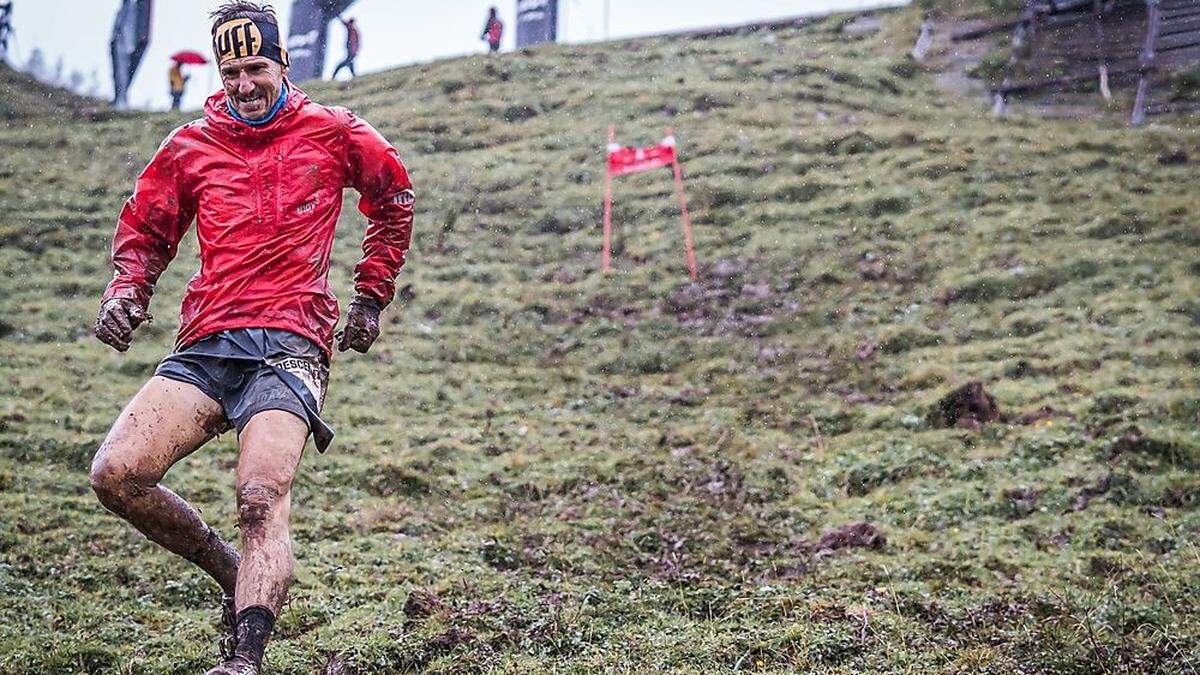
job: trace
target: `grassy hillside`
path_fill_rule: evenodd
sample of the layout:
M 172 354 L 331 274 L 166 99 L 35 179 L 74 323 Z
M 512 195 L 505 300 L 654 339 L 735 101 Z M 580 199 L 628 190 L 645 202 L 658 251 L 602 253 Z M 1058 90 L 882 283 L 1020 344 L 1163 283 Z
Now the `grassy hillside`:
M 393 141 L 411 169 L 419 198 L 415 244 L 402 280 L 412 297 L 388 309 L 384 336 L 369 355 L 337 356 L 325 412 L 340 434 L 331 452 L 305 456 L 292 501 L 299 580 L 267 656 L 272 672 L 797 672 L 998 673 L 1195 672 L 1199 644 L 1200 272 L 1195 179 L 1200 143 L 1194 127 L 1146 129 L 987 116 L 981 102 L 950 100 L 905 56 L 920 17 L 908 10 L 884 14 L 884 31 L 866 36 L 843 33 L 844 16 L 778 32 L 704 40 L 669 38 L 441 61 L 309 89 L 317 101 L 350 105 Z M 87 465 L 109 425 L 171 345 L 182 288 L 196 266 L 193 234 L 160 284 L 149 324 L 124 356 L 89 338 L 117 210 L 162 137 L 184 118 L 149 113 L 100 121 L 39 115 L 0 127 L 0 497 L 0 672 L 200 673 L 215 657 L 216 587 L 102 510 L 87 486 Z M 623 143 L 651 143 L 672 125 L 680 143 L 702 270 L 700 284 L 688 283 L 668 172 L 618 179 L 616 274 L 598 274 L 605 129 L 613 122 Z M 228 536 L 236 536 L 233 496 L 234 438 L 229 434 L 179 465 L 166 479 Z M 975 429 L 935 425 L 934 402 L 969 380 L 981 380 L 1006 418 Z M 350 194 L 336 244 L 333 283 L 344 301 L 363 228 Z M 826 535 L 860 520 L 870 523 L 849 536 Z
M 5 63 L 0 62 L 0 121 L 7 125 L 40 120 L 46 121 L 65 117 L 77 119 L 84 118 L 95 121 L 125 114 L 101 102 L 74 94 L 66 90 L 46 85 L 25 74 L 14 71 Z

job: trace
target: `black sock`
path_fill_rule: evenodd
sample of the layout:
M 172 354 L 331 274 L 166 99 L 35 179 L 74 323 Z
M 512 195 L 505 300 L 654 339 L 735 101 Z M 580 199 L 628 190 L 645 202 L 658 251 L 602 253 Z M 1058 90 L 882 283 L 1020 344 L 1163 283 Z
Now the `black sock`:
M 255 605 L 241 610 L 237 615 L 236 633 L 237 637 L 237 646 L 235 652 L 235 657 L 242 657 L 254 663 L 256 667 L 261 667 L 266 643 L 275 623 L 275 617 L 269 609 L 260 605 Z

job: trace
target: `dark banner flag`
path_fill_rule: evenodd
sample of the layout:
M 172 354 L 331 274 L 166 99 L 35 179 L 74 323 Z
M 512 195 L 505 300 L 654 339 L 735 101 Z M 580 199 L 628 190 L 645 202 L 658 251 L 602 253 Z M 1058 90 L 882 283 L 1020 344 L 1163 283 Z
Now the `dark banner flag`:
M 295 0 L 293 3 L 286 46 L 290 60 L 289 78 L 297 82 L 323 77 L 329 23 L 353 4 L 355 0 Z
M 114 104 L 120 107 L 126 106 L 128 102 L 128 91 L 150 39 L 151 27 L 152 0 L 123 0 L 117 13 L 110 42 L 114 90 Z
M 516 46 L 520 48 L 526 46 L 547 42 L 555 42 L 557 37 L 557 25 L 558 19 L 557 0 L 517 0 L 517 23 Z

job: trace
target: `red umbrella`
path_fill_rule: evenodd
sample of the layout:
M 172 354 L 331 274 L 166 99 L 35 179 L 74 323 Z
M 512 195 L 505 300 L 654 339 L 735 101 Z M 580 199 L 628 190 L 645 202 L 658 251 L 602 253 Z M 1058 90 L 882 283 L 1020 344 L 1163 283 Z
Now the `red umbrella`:
M 190 50 L 184 50 L 171 55 L 171 59 L 180 64 L 204 64 L 208 63 L 208 59 L 199 52 Z

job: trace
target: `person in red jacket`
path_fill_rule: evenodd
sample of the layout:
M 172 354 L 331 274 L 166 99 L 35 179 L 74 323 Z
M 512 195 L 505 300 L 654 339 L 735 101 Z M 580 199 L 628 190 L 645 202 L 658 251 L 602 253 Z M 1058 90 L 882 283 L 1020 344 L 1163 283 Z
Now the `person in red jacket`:
M 503 31 L 503 24 L 498 17 L 497 10 L 493 5 L 489 10 L 480 39 L 488 42 L 490 52 L 494 53 L 499 50 Z
M 415 198 L 409 176 L 395 149 L 370 125 L 345 109 L 316 104 L 286 78 L 288 59 L 271 6 L 253 2 L 227 2 L 213 13 L 212 36 L 224 89 L 208 99 L 203 118 L 176 129 L 163 142 L 139 178 L 118 219 L 111 252 L 115 274 L 105 291 L 94 331 L 98 339 L 124 353 L 137 327 L 149 318 L 148 307 L 158 278 L 173 258 L 184 233 L 195 220 L 201 263 L 183 298 L 176 346 L 119 416 L 94 457 L 89 480 L 103 505 L 131 523 L 151 540 L 194 563 L 215 579 L 223 592 L 223 661 L 210 675 L 258 674 L 267 640 L 292 579 L 292 548 L 288 528 L 291 484 L 309 434 L 322 452 L 334 434 L 320 417 L 332 347 L 366 353 L 379 334 L 379 313 L 390 301 L 410 243 Z M 241 553 L 204 522 L 196 508 L 160 483 L 167 469 L 231 426 L 237 430 L 239 449 L 236 486 Z M 368 223 L 344 330 L 335 336 L 339 305 L 328 283 L 331 245 L 345 187 L 355 187 Z
M 342 19 L 339 15 L 339 18 L 346 30 L 346 55 L 343 61 L 338 64 L 332 74 L 331 79 L 335 79 L 343 67 L 348 68 L 352 78 L 356 77 L 355 66 L 355 61 L 359 52 L 361 44 L 360 34 L 354 18 L 346 19 Z

